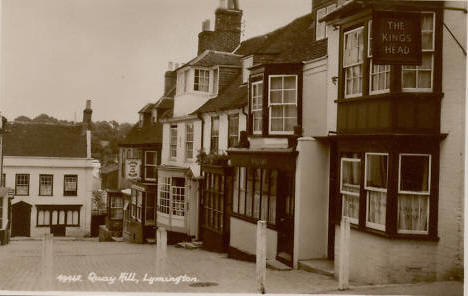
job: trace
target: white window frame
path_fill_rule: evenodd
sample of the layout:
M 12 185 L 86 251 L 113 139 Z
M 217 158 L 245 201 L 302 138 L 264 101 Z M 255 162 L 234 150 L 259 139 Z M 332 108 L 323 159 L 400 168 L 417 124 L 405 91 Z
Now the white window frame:
M 170 125 L 169 133 L 170 131 L 169 138 L 169 157 L 171 160 L 175 160 L 177 159 L 178 137 L 177 135 L 178 131 L 178 126 L 176 125 Z M 173 156 L 173 152 L 175 151 L 175 153 Z M 175 130 L 175 134 L 173 134 L 174 132 Z
M 116 219 L 113 214 L 115 212 L 112 210 L 117 210 L 121 209 L 122 211 L 122 220 L 123 218 L 123 209 L 124 201 L 123 197 L 119 196 L 113 196 L 112 198 L 111 196 L 110 207 L 110 211 L 109 215 L 110 219 L 120 220 L 121 219 Z M 116 199 L 120 199 L 122 201 L 121 206 L 115 205 L 117 204 L 115 201 Z
M 213 82 L 212 83 L 208 82 L 210 83 L 208 84 L 212 86 L 212 90 L 211 90 L 213 95 L 217 95 L 219 92 L 219 73 L 220 75 L 219 67 L 214 67 L 216 68 L 213 68 L 210 74 L 211 76 L 212 74 L 212 78 L 209 79 Z M 217 74 L 215 77 L 215 73 L 217 73 Z
M 432 154 L 416 153 L 399 153 L 398 174 L 398 184 L 397 203 L 398 206 L 399 194 L 416 195 L 423 195 L 427 196 L 428 200 L 428 204 L 427 223 L 428 226 L 426 231 L 408 230 L 401 230 L 397 229 L 397 233 L 408 234 L 429 234 L 429 220 L 431 212 L 430 211 L 430 205 L 431 201 L 430 199 L 431 193 L 430 195 L 431 190 L 432 158 Z M 423 156 L 428 157 L 429 162 L 428 165 L 428 192 L 421 191 L 421 192 L 401 190 L 401 160 L 402 156 Z M 399 208 L 397 205 L 397 218 L 399 215 Z
M 39 196 L 53 196 L 53 184 L 54 176 L 51 174 L 40 174 L 39 177 Z M 42 192 L 43 186 L 47 186 L 49 185 L 50 187 L 50 194 L 42 194 Z M 47 184 L 46 182 L 42 182 L 47 179 L 50 178 L 50 184 Z M 43 180 L 43 177 L 45 177 L 45 179 Z
M 156 178 L 148 178 L 146 175 L 146 168 L 149 167 L 157 167 L 157 160 L 158 156 L 157 151 L 144 151 L 145 155 L 144 173 L 145 179 L 148 180 L 152 181 L 156 181 Z M 156 162 L 153 164 L 148 164 L 148 160 L 147 153 L 154 153 L 156 156 Z
M 171 177 L 163 176 L 159 178 L 160 180 L 158 186 L 157 207 L 157 212 L 161 214 L 161 215 L 168 216 L 170 215 L 171 207 L 171 184 L 172 180 Z M 167 200 L 167 205 L 162 205 L 161 202 L 162 199 Z M 165 212 L 160 211 L 161 208 L 167 208 L 167 213 Z M 167 193 L 168 198 L 164 197 L 163 199 L 162 197 L 163 193 Z
M 364 65 L 364 55 L 360 58 L 362 59 L 360 63 L 356 63 L 348 65 L 344 65 L 344 56 L 346 44 L 345 39 L 346 41 L 346 36 L 353 33 L 357 31 L 362 31 L 363 45 L 364 48 L 364 26 L 360 26 L 360 27 L 347 31 L 343 33 L 343 53 L 342 51 L 343 59 L 343 67 L 342 65 L 344 76 L 344 96 L 345 98 L 349 98 L 358 97 L 363 95 L 363 90 L 364 70 L 365 72 Z M 354 67 L 359 65 L 361 65 L 361 69 L 360 76 L 358 76 L 361 80 L 361 92 L 359 93 L 347 94 L 346 92 L 347 86 L 347 82 L 346 69 L 349 68 Z
M 337 6 L 336 4 L 333 4 L 317 9 L 316 14 L 316 40 L 321 40 L 327 38 L 328 38 L 328 29 L 326 23 L 327 22 L 320 22 L 319 19 L 325 16 L 335 10 Z M 323 36 L 318 37 L 317 34 L 317 27 L 318 29 L 320 25 L 321 28 L 323 25 Z M 319 14 L 320 14 L 324 14 L 320 16 L 319 18 Z
M 193 89 L 195 92 L 204 93 L 209 93 L 210 89 L 210 70 L 201 68 L 196 68 L 194 71 L 194 78 L 193 85 Z M 205 83 L 201 83 L 201 78 L 203 78 L 203 82 L 207 81 L 206 88 L 206 90 L 201 90 L 201 86 L 205 87 Z M 197 71 L 198 72 L 198 76 L 199 80 L 196 84 Z M 201 73 L 205 74 L 202 77 Z M 198 89 L 196 89 L 196 85 L 197 85 Z
M 185 158 L 188 160 L 192 160 L 194 157 L 194 152 L 193 154 L 194 146 L 194 126 L 193 122 L 188 122 L 190 123 L 186 123 L 185 128 Z M 188 145 L 191 144 L 191 149 L 188 149 Z M 191 127 L 191 133 L 189 133 L 189 127 Z M 188 136 L 191 135 L 191 137 Z
M 228 128 L 228 141 L 227 146 L 229 147 L 233 147 L 229 145 L 230 138 L 236 136 L 237 138 L 237 143 L 239 143 L 239 132 L 240 114 L 238 113 L 227 114 Z M 232 134 L 231 133 L 231 127 L 233 127 L 233 125 L 231 123 L 232 119 L 235 119 L 233 118 L 237 118 L 237 123 L 236 127 L 237 131 L 236 135 Z
M 263 80 L 261 80 L 252 83 L 251 105 L 252 123 L 252 130 L 253 134 L 262 134 L 264 121 L 263 123 L 263 86 L 264 88 Z M 255 121 L 256 115 L 255 117 L 254 112 L 259 112 L 260 116 L 261 127 L 260 130 L 256 130 L 255 127 Z M 257 96 L 254 97 L 254 88 L 256 88 L 257 92 Z M 254 103 L 256 99 L 257 104 L 254 107 Z M 259 89 L 261 89 L 261 92 L 259 92 Z M 258 86 L 261 85 L 261 88 Z
M 24 174 L 20 173 L 15 175 L 15 196 L 29 196 L 30 194 L 30 174 Z M 18 187 L 22 187 L 26 188 L 27 186 L 27 193 L 25 194 L 18 194 Z
M 424 55 L 424 53 L 431 53 L 431 82 L 430 80 L 431 88 L 421 88 L 417 87 L 413 88 L 403 88 L 403 71 L 415 71 L 416 76 L 415 79 L 416 86 L 418 86 L 418 74 L 420 70 L 428 70 L 426 69 L 421 69 L 422 65 L 420 66 L 414 66 L 414 69 L 404 69 L 404 64 L 401 70 L 402 92 L 432 92 L 434 87 L 434 68 L 435 42 L 436 34 L 435 30 L 436 26 L 436 17 L 435 12 L 431 11 L 421 11 L 421 21 L 424 14 L 431 14 L 433 19 L 432 36 L 432 49 L 422 49 L 420 54 Z M 423 31 L 421 26 L 421 36 Z
M 220 122 L 220 117 L 216 115 L 217 116 L 211 116 L 211 120 L 210 139 L 210 152 L 213 153 L 217 154 L 219 151 L 219 142 Z M 217 130 L 214 130 L 213 128 L 213 124 L 216 120 L 217 122 Z M 214 143 L 213 139 L 214 140 L 216 141 L 216 149 L 213 149 Z
M 386 227 L 385 228 L 386 224 L 383 225 L 371 222 L 368 221 L 369 209 L 369 200 L 368 191 L 385 192 L 386 194 L 385 199 L 386 197 L 386 204 L 388 200 L 387 198 L 388 184 L 389 162 L 389 153 L 370 152 L 366 152 L 365 155 L 364 179 L 364 188 L 366 191 L 366 227 L 373 228 L 378 230 L 385 231 Z M 386 173 L 387 181 L 387 188 L 384 189 L 379 187 L 367 186 L 367 163 L 368 165 L 367 156 L 370 155 L 387 156 L 387 169 Z M 386 223 L 387 216 L 385 213 L 385 223 Z
M 360 158 L 356 158 L 342 157 L 340 160 L 340 194 L 344 194 L 348 195 L 357 196 L 359 200 L 360 196 L 360 189 L 361 183 L 357 188 L 359 189 L 359 193 L 343 190 L 343 164 L 345 161 L 352 162 L 356 162 L 360 164 L 361 163 L 361 159 Z M 357 219 L 353 217 L 345 216 L 349 218 L 350 223 L 357 224 L 359 224 L 359 210 L 360 206 L 358 201 L 358 217 Z M 342 202 L 342 215 L 343 217 L 343 212 L 344 202 Z M 360 174 L 361 172 L 361 168 L 359 168 Z M 351 186 L 354 187 L 355 185 Z
M 286 75 L 269 75 L 268 93 L 268 97 L 269 127 L 269 133 L 276 135 L 289 135 L 294 133 L 294 128 L 290 131 L 271 131 L 271 122 L 272 106 L 296 106 L 296 124 L 297 126 L 298 116 L 298 75 L 290 74 Z M 282 103 L 271 103 L 271 82 L 272 78 L 276 78 L 281 76 L 282 80 L 282 86 L 281 90 L 282 96 Z M 295 90 L 296 94 L 294 103 L 284 103 L 284 92 L 289 90 Z M 284 77 L 295 77 L 295 89 L 284 89 Z M 286 119 L 292 117 L 285 117 L 283 108 L 283 126 Z
M 369 64 L 369 79 L 368 83 L 369 93 L 371 95 L 387 93 L 391 92 L 390 91 L 390 86 L 389 84 L 389 88 L 376 90 L 374 91 L 372 90 L 373 82 L 373 76 L 378 75 L 384 75 L 385 86 L 387 84 L 386 75 L 384 74 L 389 73 L 389 78 L 391 81 L 391 66 L 389 65 L 376 65 L 378 66 L 385 67 L 383 71 L 378 71 L 374 73 L 373 70 L 373 66 L 374 66 L 372 58 L 372 20 L 368 20 L 368 27 L 367 33 L 368 31 L 367 46 L 367 57 L 370 59 Z

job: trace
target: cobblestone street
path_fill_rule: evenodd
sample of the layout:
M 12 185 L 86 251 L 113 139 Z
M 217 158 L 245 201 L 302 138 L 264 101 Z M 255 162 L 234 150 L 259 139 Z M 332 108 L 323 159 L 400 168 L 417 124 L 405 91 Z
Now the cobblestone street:
M 141 245 L 122 242 L 99 242 L 91 240 L 54 240 L 53 280 L 51 285 L 47 286 L 41 266 L 41 252 L 42 242 L 38 240 L 24 240 L 22 241 L 11 241 L 9 245 L 0 247 L 0 286 L 2 290 L 21 291 L 91 291 L 150 292 L 154 291 L 163 292 L 213 292 L 256 293 L 255 270 L 255 264 L 227 258 L 226 254 L 213 253 L 202 250 L 190 250 L 168 246 L 167 275 L 176 277 L 180 276 L 195 277 L 200 282 L 194 286 L 189 286 L 194 282 L 166 283 L 156 282 L 152 284 L 143 280 L 146 273 L 147 277 L 156 276 L 155 263 L 156 246 L 147 244 Z M 311 273 L 302 270 L 282 271 L 267 270 L 267 293 L 311 293 L 337 289 L 337 281 L 329 277 Z M 113 283 L 108 282 L 92 281 L 87 278 L 92 272 L 101 277 L 117 277 Z M 122 273 L 135 273 L 135 281 L 118 281 Z M 68 281 L 64 276 L 81 276 L 81 280 L 74 282 Z M 202 285 L 209 282 L 215 284 L 210 286 Z M 62 283 L 57 277 L 62 275 Z

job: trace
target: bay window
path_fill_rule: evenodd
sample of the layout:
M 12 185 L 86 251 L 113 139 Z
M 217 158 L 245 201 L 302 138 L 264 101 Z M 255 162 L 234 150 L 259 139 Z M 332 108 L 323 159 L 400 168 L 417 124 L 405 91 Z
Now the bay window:
M 433 74 L 434 62 L 435 40 L 434 36 L 435 28 L 435 14 L 432 12 L 423 12 L 421 16 L 421 33 L 422 65 L 418 66 L 402 66 L 402 87 L 403 91 L 432 91 L 433 87 Z
M 289 134 L 293 132 L 294 128 L 297 124 L 297 75 L 271 75 L 269 78 L 269 110 L 270 122 L 269 131 L 273 134 Z
M 252 85 L 252 92 L 251 96 L 252 100 L 251 103 L 251 112 L 252 116 L 253 128 L 252 129 L 254 134 L 260 134 L 262 133 L 263 125 L 263 116 L 262 118 L 263 110 L 262 108 L 263 104 L 263 81 L 257 81 L 259 82 L 254 82 Z
M 170 208 L 170 204 L 171 182 L 171 178 L 169 177 L 161 177 L 159 180 L 158 188 L 159 192 L 158 205 L 158 211 L 165 214 L 169 214 Z
M 399 161 L 398 188 L 398 232 L 404 233 L 428 234 L 429 211 L 431 164 L 431 156 L 424 154 L 399 154 Z
M 209 90 L 209 79 L 210 75 L 209 70 L 195 69 L 194 84 L 194 89 L 195 91 L 208 92 Z
M 185 179 L 178 177 L 162 177 L 159 179 L 158 194 L 158 211 L 163 214 L 182 217 L 185 216 Z

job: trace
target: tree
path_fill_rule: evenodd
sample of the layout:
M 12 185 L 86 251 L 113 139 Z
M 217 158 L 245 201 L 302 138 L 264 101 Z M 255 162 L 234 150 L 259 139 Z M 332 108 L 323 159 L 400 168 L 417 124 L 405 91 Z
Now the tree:
M 28 122 L 32 121 L 29 117 L 22 115 L 17 117 L 13 120 L 15 121 L 19 121 Z

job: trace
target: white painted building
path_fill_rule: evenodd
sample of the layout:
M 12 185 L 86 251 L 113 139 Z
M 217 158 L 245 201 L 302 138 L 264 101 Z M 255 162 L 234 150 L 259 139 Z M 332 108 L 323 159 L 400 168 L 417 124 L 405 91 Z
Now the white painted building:
M 12 122 L 8 125 L 7 132 L 4 137 L 4 177 L 6 186 L 14 189 L 14 198 L 12 202 L 11 236 L 39 236 L 45 233 L 52 233 L 56 236 L 84 236 L 89 235 L 91 222 L 91 207 L 92 191 L 97 189 L 96 174 L 100 166 L 98 161 L 91 158 L 91 133 L 88 127 L 91 122 L 90 100 L 84 112 L 84 124 L 69 125 Z

